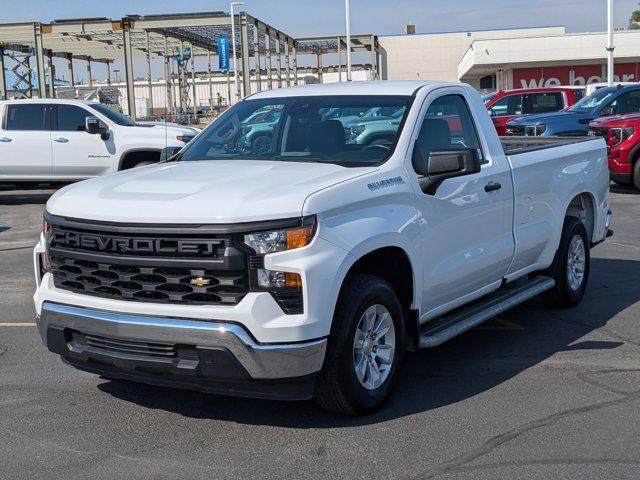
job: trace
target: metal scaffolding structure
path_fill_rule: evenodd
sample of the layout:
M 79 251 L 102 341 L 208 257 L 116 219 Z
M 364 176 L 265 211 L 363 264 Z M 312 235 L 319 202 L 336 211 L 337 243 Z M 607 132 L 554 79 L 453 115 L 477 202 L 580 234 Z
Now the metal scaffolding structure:
M 130 15 L 118 20 L 103 18 L 90 18 L 55 20 L 49 23 L 28 22 L 0 24 L 0 99 L 6 99 L 10 90 L 17 97 L 52 97 L 57 94 L 52 80 L 55 75 L 54 57 L 66 60 L 68 80 L 71 88 L 75 88 L 74 61 L 86 61 L 88 87 L 94 87 L 93 68 L 96 64 L 106 65 L 107 85 L 111 85 L 111 64 L 123 61 L 126 86 L 126 105 L 129 116 L 136 118 L 134 61 L 146 61 L 146 79 L 149 91 L 149 98 L 153 101 L 152 84 L 152 60 L 161 59 L 166 83 L 166 105 L 183 112 L 196 111 L 196 60 L 208 63 L 207 71 L 211 72 L 213 59 L 218 55 L 217 37 L 232 37 L 231 18 L 226 12 L 203 12 L 199 13 L 150 15 Z M 343 36 L 297 39 L 245 12 L 240 12 L 234 16 L 241 88 L 240 96 L 244 97 L 254 90 L 268 89 L 298 84 L 298 55 L 305 54 L 318 55 L 319 75 L 322 74 L 322 55 L 329 53 L 340 53 L 347 48 Z M 372 78 L 379 78 L 378 44 L 375 35 L 352 36 L 351 51 L 371 51 Z M 5 58 L 11 63 L 20 85 L 6 85 L 4 70 Z M 208 104 L 214 105 L 210 86 Z M 37 75 L 37 82 L 31 81 L 33 75 Z M 178 88 L 178 94 L 174 94 L 174 87 Z M 37 84 L 37 92 L 31 87 Z

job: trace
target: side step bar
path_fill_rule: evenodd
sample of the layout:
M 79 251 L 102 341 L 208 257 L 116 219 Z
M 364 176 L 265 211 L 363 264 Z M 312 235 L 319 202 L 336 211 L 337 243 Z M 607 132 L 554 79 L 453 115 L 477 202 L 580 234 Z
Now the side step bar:
M 501 313 L 554 287 L 555 281 L 551 278 L 544 276 L 539 276 L 521 285 L 510 287 L 505 287 L 485 299 L 449 316 L 436 319 L 429 322 L 423 327 L 420 335 L 419 348 L 425 348 L 435 347 Z

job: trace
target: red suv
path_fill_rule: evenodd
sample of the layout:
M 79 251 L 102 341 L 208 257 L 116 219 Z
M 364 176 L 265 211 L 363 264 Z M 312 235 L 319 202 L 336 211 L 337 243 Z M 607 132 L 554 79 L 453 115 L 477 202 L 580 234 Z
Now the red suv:
M 585 88 L 573 87 L 551 87 L 547 88 L 520 89 L 500 91 L 489 100 L 485 104 L 491 116 L 498 135 L 505 135 L 506 123 L 513 118 L 524 115 L 558 111 L 574 104 L 584 96 Z
M 640 129 L 640 113 L 632 113 L 618 116 L 598 118 L 590 122 L 588 135 L 603 136 L 607 144 L 608 162 L 611 179 L 616 183 L 622 185 L 633 185 L 640 190 L 640 137 L 638 133 Z

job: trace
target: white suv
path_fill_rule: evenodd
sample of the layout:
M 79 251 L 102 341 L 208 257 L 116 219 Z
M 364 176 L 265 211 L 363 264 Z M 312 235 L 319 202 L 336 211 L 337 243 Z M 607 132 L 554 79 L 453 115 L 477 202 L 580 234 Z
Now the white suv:
M 80 180 L 159 161 L 164 151 L 172 152 L 182 147 L 197 134 L 198 130 L 188 127 L 177 127 L 165 125 L 142 125 L 100 103 L 71 100 L 39 99 L 26 100 L 0 101 L 0 182 L 59 181 Z

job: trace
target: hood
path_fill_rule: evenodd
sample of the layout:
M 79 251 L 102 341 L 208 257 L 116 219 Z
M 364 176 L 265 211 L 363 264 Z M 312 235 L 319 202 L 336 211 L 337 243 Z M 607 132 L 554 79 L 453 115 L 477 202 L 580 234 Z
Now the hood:
M 46 208 L 51 214 L 75 218 L 126 223 L 187 224 L 246 222 L 296 217 L 301 215 L 303 204 L 308 196 L 322 189 L 376 170 L 376 168 L 348 168 L 331 164 L 279 161 L 236 161 L 191 161 L 151 165 L 88 180 L 63 188 L 50 198 Z
M 611 116 L 598 118 L 592 121 L 590 125 L 602 127 L 625 126 L 633 126 L 631 125 L 622 125 L 627 123 L 632 124 L 640 121 L 640 113 L 630 113 L 628 114 Z
M 150 135 L 165 136 L 165 134 L 169 137 L 174 137 L 180 135 L 194 136 L 200 131 L 190 127 L 174 126 L 167 124 L 141 123 L 134 127 L 125 127 L 128 128 L 136 128 L 144 134 Z
M 589 113 L 582 113 L 566 111 L 565 110 L 547 113 L 523 115 L 507 122 L 508 125 L 532 125 L 545 124 L 557 122 L 577 121 L 584 118 L 590 118 L 591 114 Z

